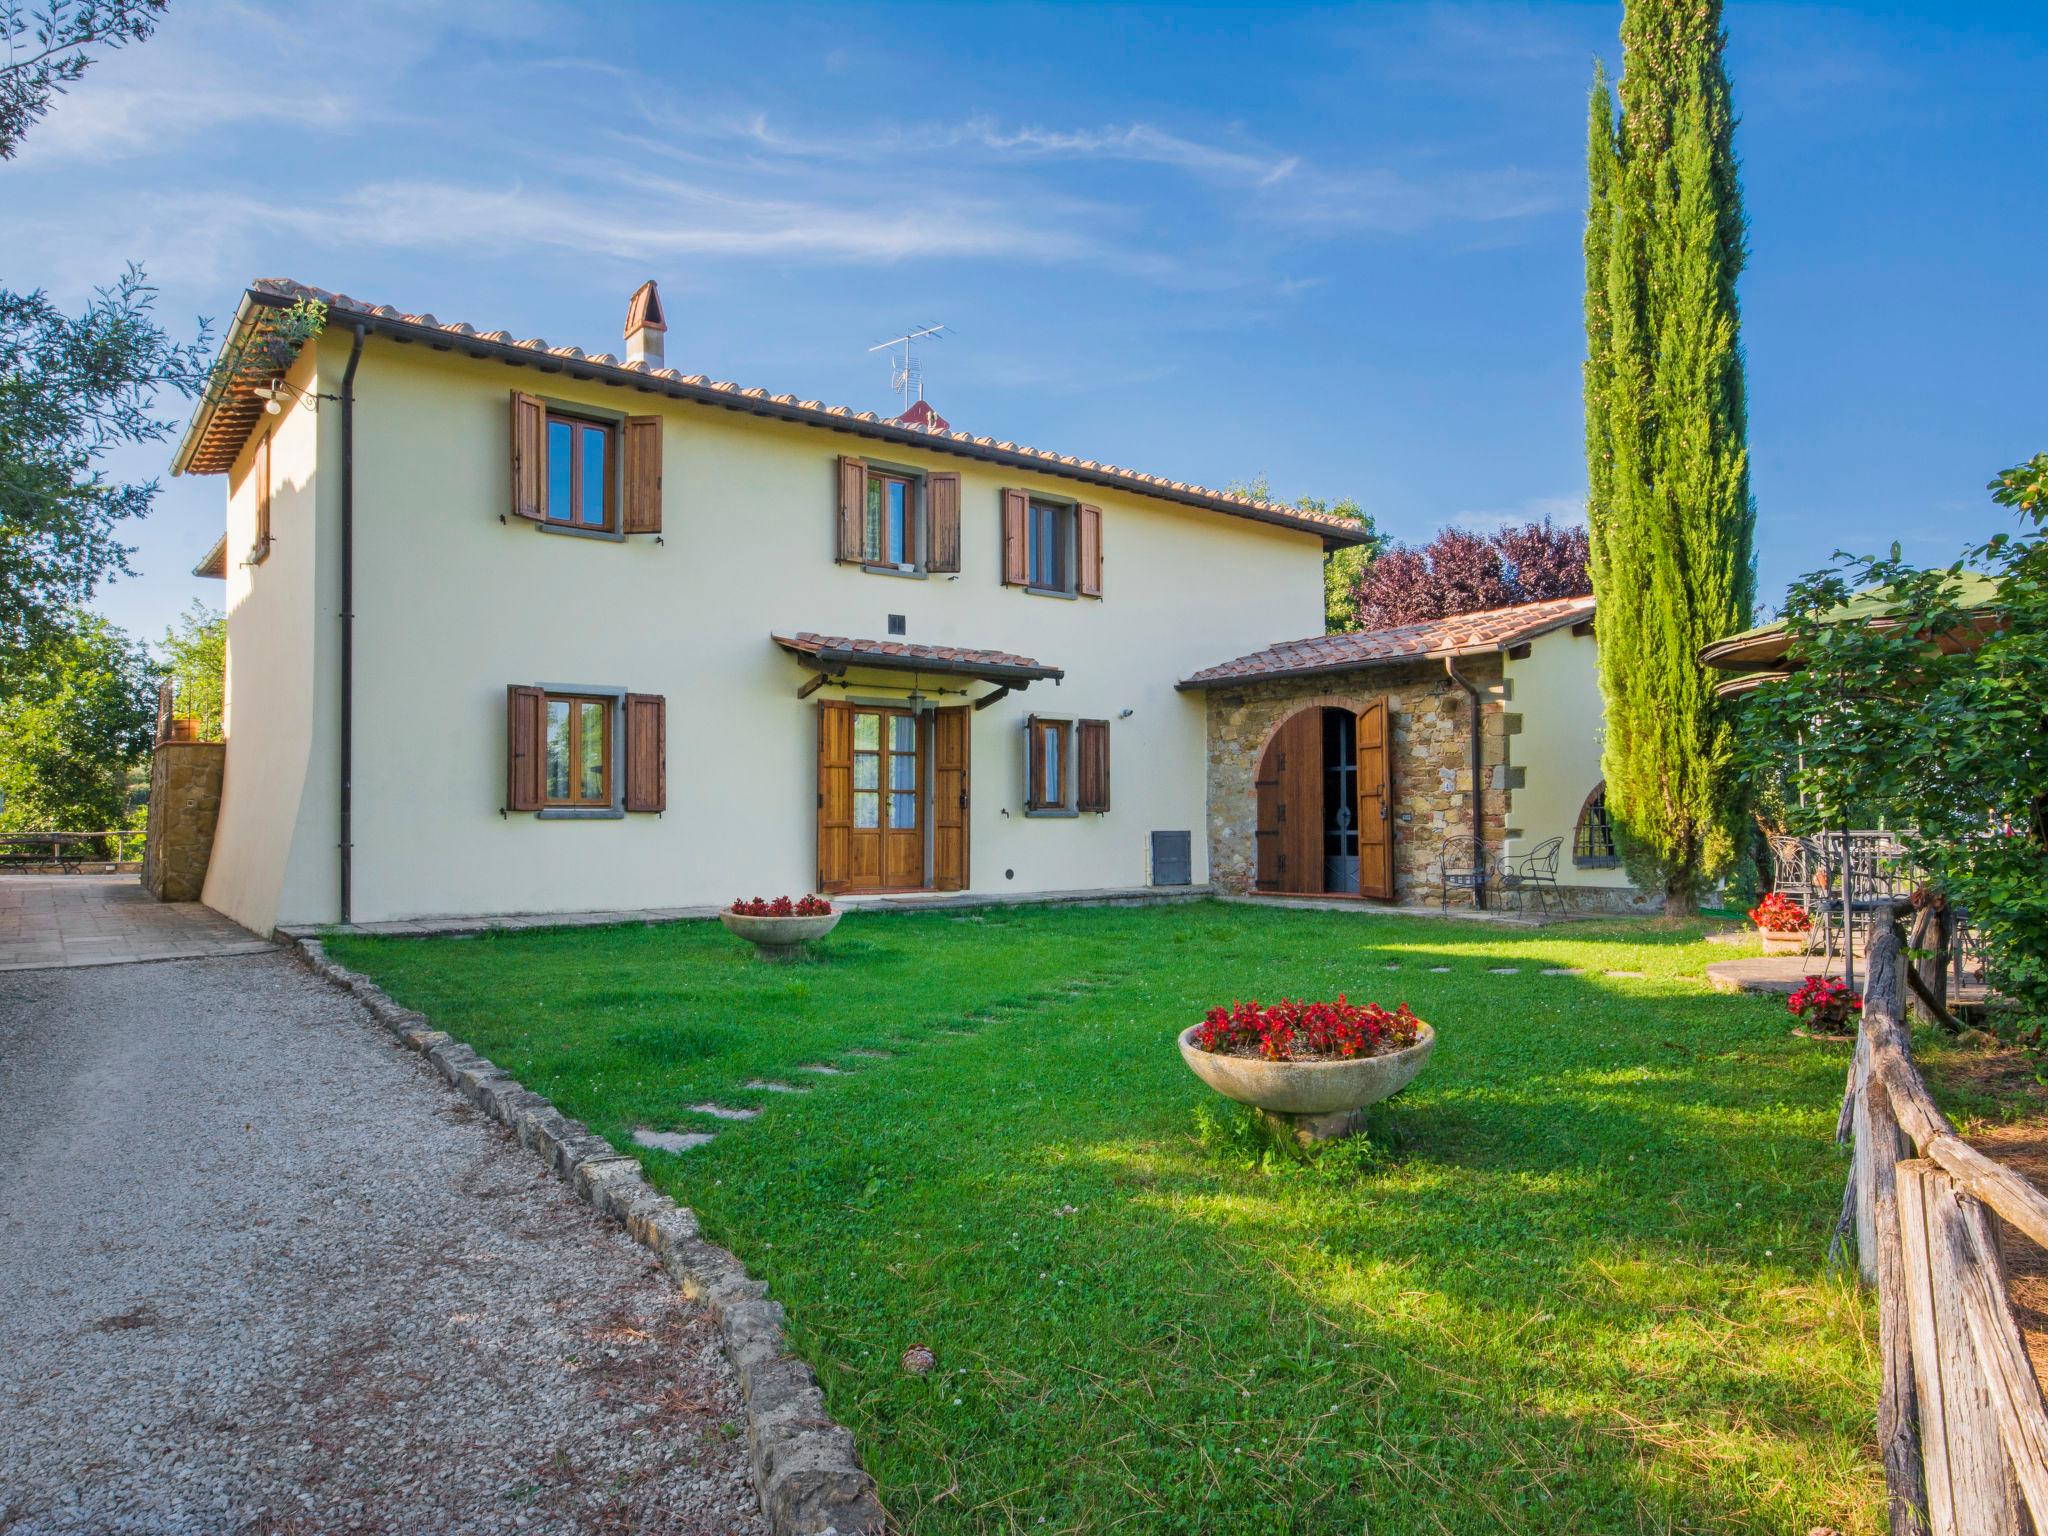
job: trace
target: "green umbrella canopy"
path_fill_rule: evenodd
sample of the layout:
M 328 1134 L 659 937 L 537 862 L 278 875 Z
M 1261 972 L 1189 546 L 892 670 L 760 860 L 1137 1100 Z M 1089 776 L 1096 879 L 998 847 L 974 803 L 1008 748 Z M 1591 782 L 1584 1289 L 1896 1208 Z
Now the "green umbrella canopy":
M 1791 654 L 1792 637 L 1784 620 L 1714 641 L 1701 649 L 1700 660 L 1709 667 L 1741 674 L 1718 685 L 1717 692 L 1727 696 L 1749 691 L 1760 683 L 1795 670 L 1800 663 Z M 1963 571 L 1953 579 L 1957 606 L 1974 614 L 1970 625 L 1939 639 L 1943 651 L 1953 652 L 1972 648 L 1998 624 L 1991 606 L 1997 595 L 1997 579 L 1981 572 Z M 1825 624 L 1895 624 L 1896 604 L 1879 590 L 1868 590 L 1857 593 L 1822 616 Z

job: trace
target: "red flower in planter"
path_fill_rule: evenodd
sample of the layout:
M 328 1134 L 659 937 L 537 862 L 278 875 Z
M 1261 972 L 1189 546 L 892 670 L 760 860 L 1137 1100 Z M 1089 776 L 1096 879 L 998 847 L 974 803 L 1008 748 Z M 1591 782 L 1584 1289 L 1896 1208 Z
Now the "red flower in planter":
M 1778 892 L 1774 891 L 1765 895 L 1756 907 L 1749 910 L 1748 917 L 1760 930 L 1773 933 L 1803 933 L 1811 927 L 1811 917 L 1798 903 Z
M 1809 975 L 1804 982 L 1788 999 L 1788 1010 L 1793 1016 L 1806 1021 L 1811 1027 L 1830 1033 L 1845 1033 L 1864 1009 L 1863 995 L 1851 990 L 1844 981 L 1819 975 Z
M 828 900 L 818 896 L 807 894 L 796 900 L 786 895 L 769 900 L 758 896 L 750 899 L 736 899 L 728 909 L 733 915 L 766 917 L 805 917 L 830 915 L 834 909 Z
M 1195 1034 L 1195 1044 L 1212 1053 L 1255 1055 L 1268 1060 L 1347 1059 L 1384 1053 L 1416 1043 L 1422 1022 L 1404 1002 L 1391 1013 L 1376 1004 L 1352 1005 L 1342 993 L 1335 1001 L 1299 1002 L 1286 998 L 1267 1008 L 1255 1001 L 1237 1001 L 1230 1009 L 1211 1007 Z

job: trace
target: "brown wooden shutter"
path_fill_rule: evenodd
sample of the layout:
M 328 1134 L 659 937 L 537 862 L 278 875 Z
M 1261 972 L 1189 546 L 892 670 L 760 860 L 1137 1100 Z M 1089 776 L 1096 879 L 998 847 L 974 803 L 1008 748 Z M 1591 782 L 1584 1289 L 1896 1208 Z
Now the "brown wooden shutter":
M 957 574 L 960 570 L 960 515 L 961 495 L 960 476 L 955 472 L 928 475 L 926 485 L 929 532 L 927 571 L 938 574 Z
M 1044 774 L 1043 728 L 1039 717 L 1032 715 L 1026 719 L 1026 753 L 1027 787 L 1025 806 L 1027 810 L 1046 809 L 1049 805 L 1039 796 Z
M 267 552 L 271 543 L 272 461 L 271 453 L 272 443 L 271 434 L 267 431 L 259 441 L 253 470 L 255 478 L 255 509 L 256 527 L 254 543 L 257 559 Z
M 1101 511 L 1099 507 L 1081 504 L 1077 509 L 1078 527 L 1078 569 L 1077 590 L 1081 595 L 1100 598 L 1102 594 L 1101 571 L 1102 558 Z
M 508 689 L 507 735 L 508 749 L 507 810 L 516 812 L 539 811 L 545 803 L 545 695 L 540 688 L 512 684 Z
M 623 426 L 623 502 L 620 531 L 629 534 L 659 534 L 662 530 L 662 421 L 658 416 L 628 417 Z
M 1356 767 L 1357 811 L 1360 851 L 1360 895 L 1390 900 L 1396 895 L 1393 862 L 1394 831 L 1393 800 L 1394 784 L 1389 770 L 1390 736 L 1386 698 L 1376 699 L 1356 716 Z
M 542 522 L 546 516 L 546 493 L 548 477 L 546 404 L 540 397 L 511 391 L 511 516 Z
M 1022 490 L 1005 489 L 1002 493 L 1003 563 L 1003 584 L 1014 586 L 1028 585 L 1028 534 L 1029 494 Z
M 867 467 L 863 459 L 843 455 L 839 461 L 839 487 L 837 561 L 844 563 L 862 563 L 865 552 L 864 532 L 867 479 Z
M 934 716 L 933 761 L 934 887 L 939 890 L 966 890 L 969 884 L 970 758 L 972 710 L 971 706 L 939 707 Z
M 835 701 L 820 701 L 818 717 L 817 813 L 818 885 L 820 892 L 830 893 L 846 889 L 851 880 L 852 774 L 853 711 L 849 705 Z
M 628 812 L 660 812 L 665 810 L 665 700 L 663 696 L 628 693 L 625 698 L 625 777 L 623 805 Z
M 1110 808 L 1110 726 L 1108 720 L 1083 720 L 1078 723 L 1078 774 L 1077 807 L 1082 812 L 1107 812 Z

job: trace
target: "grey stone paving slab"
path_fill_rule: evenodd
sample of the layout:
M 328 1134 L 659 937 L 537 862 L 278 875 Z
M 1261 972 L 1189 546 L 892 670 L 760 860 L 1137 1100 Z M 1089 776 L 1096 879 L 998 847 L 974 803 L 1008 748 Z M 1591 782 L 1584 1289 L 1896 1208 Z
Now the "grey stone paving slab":
M 270 943 L 199 903 L 160 903 L 149 897 L 134 874 L 29 875 L 0 873 L 0 973 L 70 966 L 105 966 L 158 960 L 254 954 L 274 948 Z

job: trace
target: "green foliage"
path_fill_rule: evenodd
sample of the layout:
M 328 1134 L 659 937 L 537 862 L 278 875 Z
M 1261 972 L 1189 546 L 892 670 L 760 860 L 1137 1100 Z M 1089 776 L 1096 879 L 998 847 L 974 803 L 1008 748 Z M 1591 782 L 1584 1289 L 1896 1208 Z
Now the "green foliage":
M 86 831 L 126 826 L 129 807 L 128 772 L 148 751 L 154 719 L 154 676 L 144 652 L 117 628 L 96 616 L 76 612 L 58 629 L 45 636 L 0 703 L 0 830 Z
M 792 1346 L 817 1372 L 903 1532 L 1388 1533 L 1805 1532 L 1883 1528 L 1882 1476 L 1867 1447 L 1877 1379 L 1869 1301 L 1825 1263 L 1843 1168 L 1833 1141 L 1842 1054 L 1790 1036 L 1782 999 L 1713 994 L 1698 973 L 1725 954 L 1690 923 L 1591 922 L 1527 931 L 1396 915 L 1289 911 L 1206 902 L 1162 908 L 850 912 L 801 976 L 802 993 L 712 923 L 508 933 L 460 941 L 342 938 L 331 949 L 631 1155 L 788 1307 Z M 1440 1031 L 1430 1067 L 1384 1108 L 1389 1136 L 1268 1171 L 1209 1151 L 1191 1130 L 1197 1105 L 1221 1102 L 1184 1067 L 1173 1038 L 1212 1001 L 1338 994 L 1412 1006 Z M 635 1127 L 715 1131 L 712 1143 L 675 1156 L 634 1145 Z M 935 1350 L 937 1370 L 911 1378 L 896 1363 L 912 1342 Z M 706 1100 L 761 1110 L 738 1124 L 691 1111 Z M 760 1079 L 807 1087 L 794 1095 L 747 1087 Z
M 1338 1185 L 1387 1166 L 1398 1135 L 1381 1106 L 1374 1106 L 1365 1129 L 1349 1137 L 1306 1146 L 1290 1134 L 1281 1133 L 1254 1109 L 1225 1100 L 1198 1103 L 1194 1120 L 1197 1142 L 1228 1167 L 1279 1177 L 1298 1177 Z
M 2020 512 L 2024 526 L 2018 535 L 2000 534 L 1947 567 L 1919 568 L 1902 561 L 1897 546 L 1884 558 L 1848 558 L 1799 580 L 1788 591 L 1785 622 L 1796 671 L 1751 693 L 1744 720 L 1747 753 L 1763 772 L 1774 764 L 1806 798 L 1786 814 L 1803 830 L 1833 830 L 1878 819 L 1897 829 L 1937 884 L 1964 910 L 1984 945 L 1993 985 L 2022 1005 L 2035 1041 L 2048 1017 L 2048 453 L 2003 473 L 1989 484 L 1995 500 Z
M 1360 630 L 1359 585 L 1381 542 L 1372 520 L 1353 498 L 1331 503 L 1321 498 L 1302 496 L 1294 504 L 1305 510 L 1343 515 L 1363 525 L 1369 536 L 1365 543 L 1329 550 L 1324 557 L 1324 599 L 1326 632 L 1346 632 Z M 1274 500 L 1267 477 L 1263 473 L 1248 481 L 1233 481 L 1226 487 L 1228 491 L 1266 501 Z
M 35 11 L 15 0 L 0 4 L 0 85 L 0 159 L 13 158 L 28 127 L 47 112 L 57 96 L 82 77 L 92 60 L 91 49 L 112 50 L 150 37 L 167 0 L 48 0 Z
M 1732 723 L 1697 656 L 1702 645 L 1747 625 L 1752 610 L 1754 509 L 1748 488 L 1745 398 L 1736 283 L 1746 257 L 1719 0 L 1628 0 L 1622 30 L 1625 65 L 1617 109 L 1604 72 L 1596 69 L 1589 124 L 1589 210 L 1585 235 L 1587 360 L 1584 374 L 1593 586 L 1600 603 L 1600 674 L 1605 707 L 1603 770 L 1620 849 L 1638 883 L 1664 891 L 1668 912 L 1688 911 L 1736 856 L 1742 807 Z
M 227 635 L 225 615 L 195 600 L 166 633 L 159 647 L 165 675 L 173 684 L 176 715 L 199 721 L 199 739 L 216 740 L 222 739 Z

